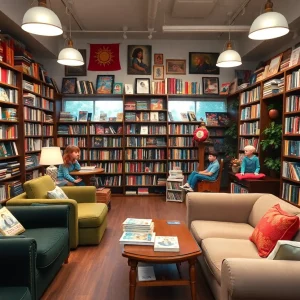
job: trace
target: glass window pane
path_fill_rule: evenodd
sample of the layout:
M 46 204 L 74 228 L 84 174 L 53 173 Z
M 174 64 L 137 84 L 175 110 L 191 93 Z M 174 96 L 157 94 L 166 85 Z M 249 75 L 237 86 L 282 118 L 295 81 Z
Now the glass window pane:
M 220 100 L 218 101 L 196 101 L 196 116 L 197 120 L 200 120 L 200 118 L 204 118 L 203 119 L 206 123 L 206 117 L 205 113 L 208 112 L 227 112 L 227 104 L 226 100 Z
M 121 100 L 103 100 L 99 101 L 95 101 L 95 115 L 96 117 L 100 117 L 100 113 L 101 111 L 107 114 L 107 118 L 112 117 L 117 117 L 117 113 L 119 113 L 123 112 L 123 101 Z
M 182 100 L 178 101 L 169 101 L 168 104 L 168 111 L 172 113 L 172 118 L 173 116 L 174 121 L 182 121 L 180 114 L 181 112 L 187 113 L 187 111 L 191 111 L 195 112 L 195 101 L 187 101 L 183 98 Z
M 65 100 L 64 103 L 64 110 L 65 112 L 69 112 L 73 115 L 77 117 L 77 121 L 78 119 L 79 111 L 88 111 L 88 113 L 93 113 L 93 100 L 83 100 L 85 101 L 79 100 Z

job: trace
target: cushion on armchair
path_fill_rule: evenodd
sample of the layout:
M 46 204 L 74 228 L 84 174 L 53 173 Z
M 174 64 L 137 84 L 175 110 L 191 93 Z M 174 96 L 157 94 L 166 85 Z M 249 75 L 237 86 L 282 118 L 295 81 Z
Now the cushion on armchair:
M 49 199 L 68 199 L 68 197 L 60 187 L 56 186 L 53 190 L 47 192 L 47 195 Z
M 47 199 L 47 191 L 52 191 L 55 187 L 55 185 L 53 181 L 50 176 L 46 175 L 46 176 L 39 177 L 28 181 L 23 184 L 24 189 L 26 193 L 27 198 L 30 199 Z
M 300 242 L 292 241 L 279 240 L 276 245 L 272 252 L 271 252 L 267 258 L 267 259 L 276 260 L 289 260 L 300 261 Z
M 274 248 L 278 240 L 291 240 L 296 233 L 299 229 L 299 216 L 291 215 L 281 209 L 279 204 L 276 204 L 266 212 L 266 213 L 258 223 L 253 232 L 250 239 L 256 246 L 261 257 L 267 257 Z

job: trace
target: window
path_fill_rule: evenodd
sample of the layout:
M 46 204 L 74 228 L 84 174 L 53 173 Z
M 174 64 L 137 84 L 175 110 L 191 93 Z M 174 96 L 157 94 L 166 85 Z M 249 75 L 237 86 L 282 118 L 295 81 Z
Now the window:
M 79 111 L 88 111 L 88 113 L 93 113 L 93 100 L 83 100 L 85 101 L 79 100 L 65 100 L 64 103 L 64 110 L 65 112 L 69 112 L 73 115 L 77 117 L 77 121 L 78 119 Z

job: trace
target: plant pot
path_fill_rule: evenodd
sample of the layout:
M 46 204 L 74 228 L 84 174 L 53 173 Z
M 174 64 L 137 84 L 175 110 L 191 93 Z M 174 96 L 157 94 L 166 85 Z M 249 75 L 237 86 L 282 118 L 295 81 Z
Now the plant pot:
M 273 109 L 269 110 L 269 117 L 272 119 L 277 119 L 279 115 L 279 113 L 277 109 Z
M 240 168 L 239 166 L 232 166 L 232 172 L 234 173 L 238 173 Z
M 270 170 L 269 175 L 270 173 L 270 177 L 275 178 L 279 178 L 279 172 L 272 170 Z

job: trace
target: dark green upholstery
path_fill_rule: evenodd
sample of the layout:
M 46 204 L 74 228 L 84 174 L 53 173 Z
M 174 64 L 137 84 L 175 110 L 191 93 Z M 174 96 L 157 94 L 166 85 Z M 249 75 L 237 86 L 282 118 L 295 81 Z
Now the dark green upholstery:
M 17 286 L 18 287 L 0 287 L 0 300 L 11 300 L 15 299 L 15 300 L 19 299 L 26 300 L 32 300 L 32 297 L 29 288 L 25 287 L 21 287 Z
M 52 205 L 45 206 L 7 207 L 25 228 L 25 232 L 19 236 L 13 237 L 0 237 L 0 269 L 1 275 L 5 273 L 5 276 L 1 276 L 0 285 L 0 300 L 1 300 L 2 292 L 9 296 L 9 292 L 13 293 L 6 299 L 35 299 L 40 299 L 42 295 L 53 279 L 61 267 L 63 263 L 68 257 L 70 249 L 68 231 L 69 217 L 69 209 L 67 205 L 62 205 L 58 206 Z M 26 288 L 32 296 L 27 293 Z

